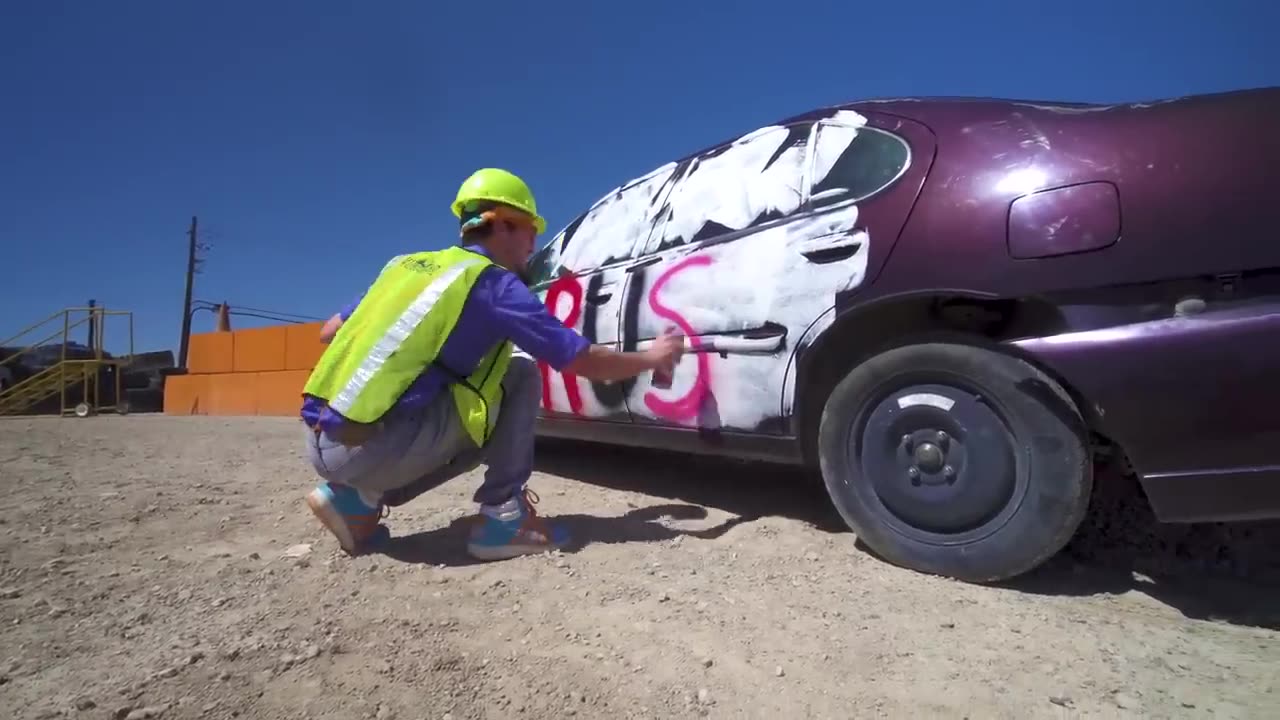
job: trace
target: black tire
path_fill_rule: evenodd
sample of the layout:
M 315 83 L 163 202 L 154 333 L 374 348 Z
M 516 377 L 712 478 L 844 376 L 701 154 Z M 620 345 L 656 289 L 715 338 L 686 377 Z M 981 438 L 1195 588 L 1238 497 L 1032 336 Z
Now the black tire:
M 1087 512 L 1093 478 L 1085 426 L 1073 401 L 1057 383 L 1029 363 L 1000 352 L 966 344 L 930 343 L 893 348 L 857 366 L 835 386 L 824 407 L 818 438 L 819 459 L 828 493 L 846 523 L 875 554 L 898 566 L 972 582 L 994 582 L 1022 574 L 1042 564 L 1067 544 Z

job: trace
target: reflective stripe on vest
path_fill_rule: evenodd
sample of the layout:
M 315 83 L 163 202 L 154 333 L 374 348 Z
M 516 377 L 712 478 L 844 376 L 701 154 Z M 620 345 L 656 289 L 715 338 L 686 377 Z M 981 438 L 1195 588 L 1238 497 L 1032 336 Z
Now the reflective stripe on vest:
M 443 250 L 398 256 L 389 261 L 352 314 L 335 335 L 308 379 L 304 392 L 326 400 L 331 408 L 350 420 L 363 423 L 375 422 L 390 408 L 428 365 L 433 364 L 461 314 L 462 308 L 480 272 L 493 263 L 486 257 L 454 246 Z M 468 378 L 452 375 L 451 392 L 463 426 L 476 444 L 483 446 L 496 420 L 502 380 L 510 361 L 511 343 L 505 340 L 491 349 Z

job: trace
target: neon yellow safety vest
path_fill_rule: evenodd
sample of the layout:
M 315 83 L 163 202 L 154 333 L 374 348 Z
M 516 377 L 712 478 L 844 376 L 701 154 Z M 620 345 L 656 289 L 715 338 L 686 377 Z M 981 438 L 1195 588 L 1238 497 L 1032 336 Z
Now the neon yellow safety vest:
M 400 255 L 388 262 L 348 320 L 340 327 L 309 377 L 303 392 L 325 400 L 329 407 L 355 422 L 372 423 L 388 411 L 425 368 L 435 362 L 443 345 L 457 323 L 464 304 L 478 276 L 493 261 L 482 255 L 455 246 L 443 250 Z M 495 424 L 502 390 L 500 385 L 511 359 L 512 342 L 505 340 L 495 345 L 466 379 L 439 364 L 435 365 L 453 377 L 450 388 L 462 425 L 478 447 L 485 444 Z

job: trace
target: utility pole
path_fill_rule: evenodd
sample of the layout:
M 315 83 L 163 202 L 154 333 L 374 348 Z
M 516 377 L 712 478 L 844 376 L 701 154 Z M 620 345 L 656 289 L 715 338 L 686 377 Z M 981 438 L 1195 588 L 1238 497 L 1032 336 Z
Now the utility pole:
M 189 241 L 188 258 L 185 281 L 185 292 L 182 316 L 182 327 L 177 367 L 186 370 L 191 324 L 191 311 L 193 284 L 193 278 L 195 273 L 197 241 L 197 217 L 193 215 L 188 233 Z
M 97 320 L 96 313 L 96 303 L 95 299 L 89 299 L 87 306 L 89 310 L 88 341 L 88 346 L 91 351 L 95 351 L 97 347 L 96 340 L 97 340 L 96 333 Z M 70 342 L 70 338 L 65 338 L 66 342 Z

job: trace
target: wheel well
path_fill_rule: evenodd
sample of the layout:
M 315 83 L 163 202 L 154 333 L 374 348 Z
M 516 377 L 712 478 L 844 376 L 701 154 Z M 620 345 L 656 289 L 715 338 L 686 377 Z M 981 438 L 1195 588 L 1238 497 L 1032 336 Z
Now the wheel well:
M 809 347 L 802 349 L 797 362 L 796 426 L 805 463 L 816 463 L 816 435 L 826 398 L 848 371 L 869 357 L 899 346 L 932 340 L 944 340 L 980 345 L 1002 352 L 1022 355 L 1001 342 L 1013 338 L 1049 335 L 1064 331 L 1068 325 L 1055 305 L 1034 298 L 1012 299 L 991 299 L 952 294 L 930 294 L 879 301 L 840 316 Z M 1094 437 L 1093 444 L 1114 445 L 1096 432 L 1097 419 L 1091 406 L 1067 383 L 1054 372 L 1035 364 L 1060 384 L 1080 409 Z

